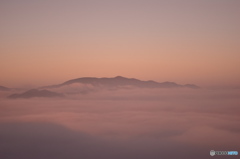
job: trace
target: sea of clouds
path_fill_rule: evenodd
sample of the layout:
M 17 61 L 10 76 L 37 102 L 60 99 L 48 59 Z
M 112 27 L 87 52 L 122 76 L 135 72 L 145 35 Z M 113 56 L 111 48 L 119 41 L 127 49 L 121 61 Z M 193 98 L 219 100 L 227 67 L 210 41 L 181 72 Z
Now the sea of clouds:
M 102 90 L 92 91 L 89 93 L 79 93 L 68 95 L 63 98 L 51 98 L 9 99 L 5 98 L 4 93 L 1 94 L 0 103 L 0 158 L 15 159 L 124 159 L 157 159 L 161 158 L 172 159 L 199 159 L 212 158 L 209 154 L 209 150 L 222 151 L 240 151 L 240 93 L 239 89 L 179 89 L 136 89 Z M 214 156 L 218 158 L 232 158 L 240 156 Z

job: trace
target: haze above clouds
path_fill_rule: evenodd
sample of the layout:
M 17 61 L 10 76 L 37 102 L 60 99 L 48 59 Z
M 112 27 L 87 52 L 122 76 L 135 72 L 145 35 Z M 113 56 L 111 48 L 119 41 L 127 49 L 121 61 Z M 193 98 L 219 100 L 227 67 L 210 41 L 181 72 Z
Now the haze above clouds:
M 239 42 L 240 34 L 239 30 L 240 0 L 195 0 L 191 1 L 185 0 L 181 1 L 177 0 L 106 0 L 102 1 L 96 0 L 72 0 L 66 1 L 44 0 L 38 1 L 22 0 L 0 1 L 0 31 L 1 35 L 0 60 L 1 85 L 9 87 L 48 85 L 79 77 L 113 77 L 119 75 L 146 80 L 154 80 L 158 82 L 171 81 L 179 83 L 192 83 L 202 86 L 220 85 L 231 86 L 240 85 L 240 75 L 239 71 L 240 65 Z

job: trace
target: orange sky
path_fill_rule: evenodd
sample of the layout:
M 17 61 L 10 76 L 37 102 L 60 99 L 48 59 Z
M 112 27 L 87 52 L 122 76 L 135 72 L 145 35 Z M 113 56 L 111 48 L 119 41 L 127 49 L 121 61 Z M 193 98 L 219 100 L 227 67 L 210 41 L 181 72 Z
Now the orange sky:
M 116 1 L 104 0 L 100 2 L 96 0 L 84 1 L 43 0 L 39 1 L 21 0 L 23 1 L 12 0 L 11 2 L 5 1 L 0 1 L 0 44 L 0 85 L 11 87 L 19 86 L 55 84 L 63 82 L 70 79 L 88 76 L 95 77 L 113 77 L 118 75 L 146 80 L 165 81 L 173 81 L 181 84 L 193 83 L 203 86 L 208 85 L 240 85 L 240 29 L 240 23 L 239 19 L 240 11 L 240 0 L 224 0 L 180 1 L 174 0 L 166 1 L 142 0 Z

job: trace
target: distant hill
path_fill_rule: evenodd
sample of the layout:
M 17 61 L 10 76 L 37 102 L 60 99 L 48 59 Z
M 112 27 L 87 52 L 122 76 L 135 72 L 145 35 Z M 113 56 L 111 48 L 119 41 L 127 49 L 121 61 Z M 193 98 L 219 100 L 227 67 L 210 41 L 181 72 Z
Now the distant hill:
M 143 81 L 133 78 L 127 78 L 120 76 L 116 76 L 118 77 L 110 78 L 103 78 L 87 77 L 79 78 L 70 80 L 65 82 L 61 84 L 48 86 L 42 87 L 43 88 L 58 88 L 64 86 L 73 84 L 78 83 L 87 85 L 91 85 L 95 87 L 99 87 L 116 88 L 120 87 L 131 86 L 141 88 L 178 88 L 182 87 L 189 88 L 195 88 L 193 89 L 200 88 L 197 86 L 192 84 L 180 85 L 173 82 L 166 82 L 160 83 L 153 81 Z
M 10 98 L 14 99 L 17 98 L 26 98 L 41 97 L 49 97 L 47 98 L 56 97 L 62 97 L 65 95 L 58 93 L 46 90 L 42 90 L 32 89 L 30 90 L 29 90 L 23 93 L 19 94 L 13 94 L 7 97 Z
M 0 91 L 8 91 L 12 89 L 2 86 L 0 86 Z

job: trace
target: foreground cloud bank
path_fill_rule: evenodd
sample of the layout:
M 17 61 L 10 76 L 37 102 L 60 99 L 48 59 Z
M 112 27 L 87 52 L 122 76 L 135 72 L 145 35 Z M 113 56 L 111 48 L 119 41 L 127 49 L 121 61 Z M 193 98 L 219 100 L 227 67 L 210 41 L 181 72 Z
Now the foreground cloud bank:
M 136 158 L 143 159 L 168 158 L 172 159 L 179 158 L 212 158 L 209 154 L 210 150 L 239 150 L 240 146 L 238 140 L 240 137 L 240 112 L 240 95 L 239 90 L 217 90 L 164 89 L 129 89 L 131 90 L 106 91 L 96 92 L 88 94 L 78 94 L 73 96 L 69 99 L 42 99 L 44 98 L 8 100 L 10 99 L 1 99 L 0 114 L 0 158 L 23 158 L 27 159 L 38 158 L 52 159 L 71 158 L 75 159 L 80 158 L 90 159 L 99 158 L 112 158 L 116 159 L 124 158 L 131 159 Z M 218 156 L 218 158 L 226 158 L 226 156 Z

